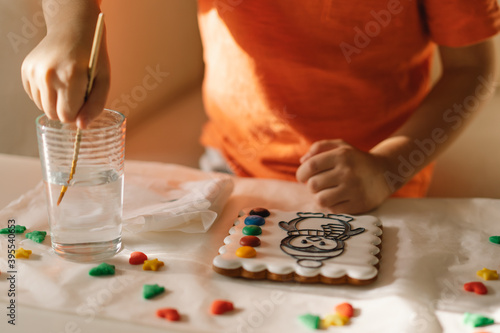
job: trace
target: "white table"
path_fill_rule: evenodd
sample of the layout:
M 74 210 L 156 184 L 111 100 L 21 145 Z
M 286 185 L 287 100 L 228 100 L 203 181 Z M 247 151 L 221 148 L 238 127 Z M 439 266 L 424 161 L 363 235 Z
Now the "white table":
M 55 311 L 17 302 L 16 328 L 6 323 L 6 278 L 3 271 L 0 281 L 0 332 L 146 332 L 291 332 L 308 332 L 295 320 L 298 314 L 309 313 L 326 314 L 337 304 L 343 301 L 350 301 L 359 312 L 349 326 L 329 328 L 334 332 L 478 332 L 461 324 L 464 311 L 484 313 L 500 322 L 500 281 L 488 281 L 489 294 L 485 296 L 469 294 L 462 290 L 463 283 L 478 280 L 474 272 L 484 266 L 499 270 L 500 247 L 487 242 L 487 236 L 500 233 L 500 200 L 482 199 L 392 199 L 372 214 L 378 216 L 384 224 L 384 237 L 379 279 L 374 284 L 362 287 L 311 285 L 233 279 L 218 275 L 209 269 L 211 261 L 240 208 L 254 206 L 293 210 L 314 210 L 315 206 L 302 185 L 271 180 L 236 179 L 233 194 L 216 224 L 205 234 L 184 234 L 176 232 L 134 237 L 125 235 L 124 243 L 132 249 L 141 247 L 141 242 L 155 243 L 163 249 L 162 255 L 177 259 L 166 260 L 167 269 L 159 275 L 165 281 L 169 294 L 162 299 L 165 304 L 173 296 L 186 294 L 185 302 L 178 304 L 187 319 L 180 323 L 168 323 L 155 318 L 137 318 L 133 315 L 149 304 L 129 302 L 129 295 L 112 295 L 128 300 L 130 316 L 114 317 L 108 313 L 91 318 L 69 307 Z M 38 159 L 0 155 L 0 208 L 35 186 L 42 179 Z M 207 314 L 206 305 L 214 298 L 231 298 L 238 310 L 233 315 L 214 318 Z M 500 323 L 482 330 L 488 332 L 500 332 Z M 139 166 L 129 163 L 125 173 Z M 7 251 L 2 248 L 1 259 Z M 394 316 L 387 315 L 392 311 Z
M 121 332 L 126 333 L 147 332 L 155 333 L 158 332 L 169 332 L 169 330 L 150 327 L 146 328 L 142 325 L 100 318 L 96 318 L 92 321 L 82 323 L 81 317 L 60 312 L 56 312 L 38 308 L 31 307 L 23 304 L 17 306 L 17 315 L 16 326 L 9 325 L 5 319 L 4 311 L 7 305 L 5 302 L 0 302 L 0 307 L 2 310 L 0 325 L 0 332 L 48 332 L 59 333 L 98 332 Z M 40 163 L 39 159 L 12 155 L 0 154 L 0 209 L 39 183 L 42 178 Z M 6 275 L 3 272 L 0 277 L 2 294 L 6 292 L 4 287 Z

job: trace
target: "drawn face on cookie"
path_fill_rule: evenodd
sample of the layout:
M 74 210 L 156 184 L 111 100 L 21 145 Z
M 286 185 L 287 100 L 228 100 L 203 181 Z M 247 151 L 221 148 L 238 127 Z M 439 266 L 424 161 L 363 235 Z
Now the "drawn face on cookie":
M 316 268 L 322 266 L 322 261 L 330 259 L 340 255 L 344 249 L 344 245 L 343 241 L 338 241 L 316 236 L 296 235 L 298 236 L 289 236 L 282 240 L 280 247 L 282 251 L 296 259 L 299 265 L 305 267 Z
M 332 239 L 328 239 L 324 237 L 316 236 L 299 235 L 295 237 L 290 238 L 288 242 L 285 242 L 286 246 L 294 249 L 299 251 L 316 253 L 321 252 L 329 252 L 338 249 L 338 242 Z
M 282 251 L 296 259 L 298 264 L 304 267 L 318 268 L 322 266 L 322 261 L 333 258 L 342 254 L 344 250 L 344 241 L 351 236 L 358 234 L 364 231 L 363 227 L 352 230 L 349 223 L 352 219 L 352 217 L 341 215 L 317 213 L 297 213 L 298 217 L 290 221 L 281 221 L 279 224 L 281 228 L 287 231 L 287 236 L 281 242 L 280 247 Z

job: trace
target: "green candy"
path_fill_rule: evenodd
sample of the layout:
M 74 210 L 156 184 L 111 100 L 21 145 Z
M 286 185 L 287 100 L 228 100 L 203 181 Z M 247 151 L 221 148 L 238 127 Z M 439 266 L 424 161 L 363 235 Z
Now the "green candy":
M 299 315 L 298 319 L 302 324 L 308 328 L 313 329 L 319 329 L 320 321 L 320 317 L 315 315 L 309 314 L 305 314 L 300 316 Z
M 114 265 L 110 265 L 106 263 L 103 263 L 99 265 L 91 269 L 90 268 L 89 275 L 92 276 L 97 276 L 114 275 L 115 273 L 115 267 Z
M 19 234 L 21 234 L 25 232 L 26 228 L 25 226 L 17 225 L 15 225 L 14 229 L 14 233 Z M 12 228 L 2 228 L 4 229 L 0 229 L 0 234 L 8 234 L 12 233 Z
M 262 232 L 262 231 L 261 227 L 254 225 L 247 225 L 249 226 L 245 226 L 242 230 L 242 233 L 245 235 L 251 235 L 256 236 L 261 234 Z
M 35 242 L 39 243 L 43 242 L 46 236 L 47 232 L 43 231 L 33 231 L 26 234 L 26 238 L 30 239 Z
M 469 314 L 468 312 L 464 314 L 464 324 L 468 325 L 472 327 L 478 327 L 490 325 L 494 324 L 494 320 L 490 318 L 482 316 L 482 315 L 470 313 Z
M 491 236 L 490 238 L 489 236 L 489 241 L 492 243 L 496 244 L 500 244 L 500 236 Z
M 165 288 L 158 285 L 159 284 L 155 284 L 153 285 L 144 285 L 143 288 L 143 297 L 146 299 L 150 299 L 164 292 L 165 290 Z

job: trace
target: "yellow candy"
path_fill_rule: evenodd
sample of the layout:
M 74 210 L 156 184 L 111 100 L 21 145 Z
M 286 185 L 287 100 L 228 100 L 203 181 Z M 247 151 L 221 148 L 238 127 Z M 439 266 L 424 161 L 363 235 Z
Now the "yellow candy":
M 26 250 L 22 248 L 19 248 L 19 249 L 15 251 L 15 258 L 24 258 L 29 259 L 29 257 L 32 253 L 32 251 L 30 250 Z
M 247 258 L 252 258 L 256 256 L 256 251 L 253 247 L 249 246 L 242 246 L 236 250 L 236 254 L 238 257 Z
M 159 259 L 154 259 L 152 260 L 145 260 L 143 266 L 143 270 L 148 270 L 157 271 L 160 267 L 164 266 L 164 262 L 157 260 Z
M 483 279 L 486 280 L 498 280 L 499 278 L 499 276 L 496 270 L 490 270 L 486 268 L 481 269 L 483 270 L 477 271 L 477 275 Z
M 330 314 L 325 316 L 322 323 L 324 327 L 335 326 L 342 326 L 346 325 L 349 321 L 349 318 L 340 314 L 336 313 L 337 314 Z

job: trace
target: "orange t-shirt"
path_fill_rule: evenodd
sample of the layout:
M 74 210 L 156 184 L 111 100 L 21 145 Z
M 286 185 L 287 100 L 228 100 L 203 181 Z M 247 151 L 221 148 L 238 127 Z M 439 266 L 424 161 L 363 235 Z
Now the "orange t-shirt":
M 204 101 L 209 120 L 203 130 L 202 144 L 220 149 L 236 175 L 294 180 L 300 157 L 306 153 L 312 143 L 319 140 L 340 138 L 362 150 L 367 151 L 390 135 L 403 124 L 423 100 L 430 88 L 430 66 L 436 44 L 452 47 L 464 46 L 478 42 L 495 34 L 500 28 L 500 15 L 496 0 L 352 0 L 348 1 L 330 0 L 199 0 L 199 22 L 204 51 L 206 68 L 203 90 Z M 396 194 L 403 196 L 424 196 L 427 190 L 432 172 L 432 165 L 420 172 Z

